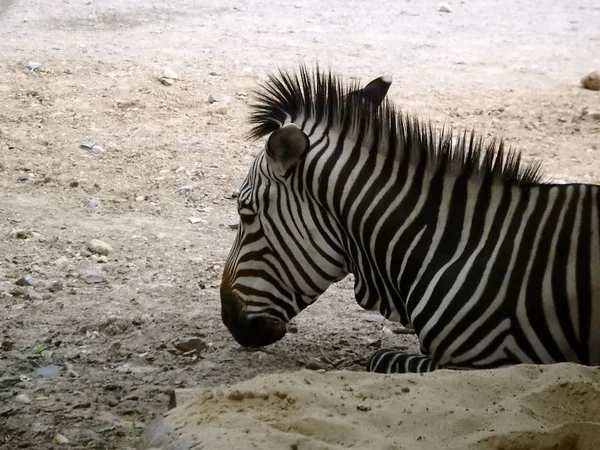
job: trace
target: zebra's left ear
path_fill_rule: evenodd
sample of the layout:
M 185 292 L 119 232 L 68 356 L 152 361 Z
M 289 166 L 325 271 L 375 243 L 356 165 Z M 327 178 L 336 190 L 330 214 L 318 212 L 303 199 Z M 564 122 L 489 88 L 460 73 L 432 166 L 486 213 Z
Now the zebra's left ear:
M 392 83 L 393 79 L 391 75 L 385 75 L 375 79 L 370 82 L 362 89 L 350 93 L 350 96 L 357 97 L 366 100 L 371 103 L 374 107 L 378 107 L 383 102 Z
M 299 128 L 295 124 L 291 123 L 279 128 L 272 133 L 267 142 L 266 149 L 269 164 L 277 174 L 284 175 L 297 164 L 309 147 L 310 143 L 308 136 Z

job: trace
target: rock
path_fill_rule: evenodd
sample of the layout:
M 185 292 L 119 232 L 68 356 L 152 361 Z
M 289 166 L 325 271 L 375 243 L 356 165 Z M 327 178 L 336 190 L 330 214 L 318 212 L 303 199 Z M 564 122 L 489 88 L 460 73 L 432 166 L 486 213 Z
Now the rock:
M 85 283 L 90 284 L 94 284 L 105 283 L 107 280 L 107 275 L 102 271 L 98 269 L 89 269 L 81 273 L 80 277 Z
M 54 436 L 53 441 L 56 444 L 62 445 L 63 444 L 67 444 L 70 442 L 66 437 L 61 434 L 58 434 L 58 433 Z
M 170 69 L 165 67 L 162 72 L 162 73 L 158 78 L 161 83 L 168 86 L 172 85 L 179 77 L 177 73 Z
M 157 233 L 156 235 L 156 239 L 159 240 L 163 240 L 169 236 L 165 233 L 160 232 L 162 233 Z
M 369 339 L 367 339 L 367 347 L 371 347 L 380 348 L 382 343 L 381 339 L 373 338 Z
M 187 220 L 192 224 L 196 224 L 199 223 L 204 222 L 204 220 L 200 218 L 195 217 L 191 217 Z
M 25 274 L 18 279 L 15 284 L 19 286 L 35 286 L 36 284 L 36 280 L 29 274 Z
M 226 104 L 224 103 L 213 103 L 209 108 L 207 112 L 208 112 L 208 114 L 212 116 L 217 115 L 227 115 L 228 113 L 228 109 Z
M 39 368 L 35 371 L 35 374 L 44 378 L 50 379 L 54 379 L 58 378 L 59 374 L 59 370 L 60 370 L 58 366 L 47 366 Z
M 585 120 L 600 121 L 600 110 L 590 110 L 589 108 L 585 107 L 584 107 L 581 112 L 580 119 Z
M 67 373 L 67 377 L 68 376 L 72 378 L 79 378 L 79 376 L 78 372 L 75 371 L 73 364 L 69 363 L 70 362 L 65 362 L 64 364 L 64 368 Z
M 99 206 L 99 201 L 97 200 L 92 198 L 88 198 L 86 202 L 86 206 L 89 208 L 98 208 Z
M 308 361 L 305 365 L 306 369 L 313 370 L 323 370 L 326 368 L 324 364 L 318 359 L 317 358 L 313 358 Z
M 213 103 L 227 103 L 231 102 L 233 98 L 230 96 L 225 95 L 221 94 L 213 94 L 211 93 L 208 98 L 208 102 L 212 104 Z
M 31 60 L 27 63 L 26 67 L 29 69 L 33 71 L 41 68 L 42 67 L 42 63 L 37 61 Z
M 18 176 L 18 181 L 26 181 L 30 179 L 31 178 L 31 174 L 29 173 L 23 173 Z
M 438 11 L 440 12 L 447 13 L 451 13 L 451 9 L 450 9 L 449 5 L 445 4 L 440 4 L 439 8 L 438 6 Z
M 14 400 L 19 403 L 25 404 L 29 404 L 31 403 L 31 399 L 30 398 L 27 394 L 23 393 L 15 396 Z
M 47 282 L 46 283 L 46 287 L 49 291 L 53 293 L 58 292 L 62 290 L 64 286 L 62 281 L 58 279 L 54 279 Z
M 193 185 L 186 185 L 179 188 L 178 187 L 178 191 L 182 191 L 191 192 L 195 190 L 195 186 Z
M 93 430 L 85 428 L 83 428 L 79 430 L 78 436 L 79 440 L 85 443 L 92 442 L 98 442 L 102 440 L 98 433 Z
M 89 140 L 84 140 L 80 145 L 80 147 L 91 152 L 95 153 L 99 153 L 103 151 L 103 148 L 98 144 L 93 141 Z
M 238 230 L 239 228 L 239 223 L 232 223 L 234 224 L 229 224 L 228 227 L 233 230 Z
M 16 239 L 28 239 L 30 236 L 31 238 L 31 234 L 28 230 L 20 229 L 16 229 L 18 230 L 14 230 L 11 234 L 12 237 Z
M 27 287 L 25 293 L 25 297 L 31 300 L 44 300 L 44 299 L 43 295 L 35 291 L 36 290 L 32 287 Z
M 196 336 L 191 336 L 187 337 L 184 337 L 177 340 L 174 343 L 175 348 L 185 353 L 192 351 L 199 352 L 206 349 L 208 346 L 200 337 Z
M 600 90 L 600 70 L 591 72 L 585 76 L 580 80 L 582 87 L 591 90 Z
M 135 201 L 138 202 L 146 201 L 148 197 L 145 195 L 139 195 L 135 197 Z
M 1 376 L 0 379 L 0 388 L 7 388 L 15 385 L 21 382 L 22 382 L 21 378 L 17 376 Z
M 67 257 L 66 256 L 62 256 L 53 262 L 54 265 L 59 267 L 63 267 L 68 264 L 69 261 Z
M 115 341 L 111 343 L 108 348 L 107 351 L 112 354 L 116 354 L 121 348 L 121 344 L 119 341 Z
M 379 314 L 365 314 L 364 316 L 364 320 L 368 322 L 383 322 L 385 319 L 386 318 Z
M 95 254 L 102 255 L 107 255 L 113 251 L 112 247 L 104 241 L 98 239 L 94 239 L 89 242 L 87 246 L 88 250 Z

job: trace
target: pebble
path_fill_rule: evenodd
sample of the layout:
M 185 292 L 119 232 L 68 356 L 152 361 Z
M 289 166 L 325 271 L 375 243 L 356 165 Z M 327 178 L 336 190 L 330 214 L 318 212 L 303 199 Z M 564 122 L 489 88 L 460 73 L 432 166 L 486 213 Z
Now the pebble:
M 232 223 L 234 224 L 229 224 L 228 227 L 233 230 L 238 230 L 239 228 L 239 223 Z
M 58 434 L 58 432 L 55 436 L 54 435 L 53 442 L 60 445 L 64 444 L 68 444 L 70 442 L 66 437 L 61 434 Z
M 18 181 L 26 181 L 30 179 L 31 177 L 32 176 L 28 173 L 23 173 L 18 176 Z
M 93 141 L 89 140 L 84 140 L 80 145 L 80 147 L 91 152 L 98 153 L 103 151 L 103 148 L 99 145 Z
M 196 336 L 190 336 L 188 337 L 184 337 L 177 340 L 174 343 L 175 348 L 185 353 L 186 352 L 194 351 L 199 352 L 206 349 L 207 345 L 200 337 Z
M 62 281 L 58 279 L 54 279 L 47 282 L 46 283 L 46 287 L 49 291 L 53 293 L 58 292 L 62 290 L 64 286 Z
M 364 316 L 364 320 L 368 322 L 383 322 L 385 319 L 386 318 L 379 314 L 365 314 Z
M 193 185 L 186 185 L 184 186 L 183 186 L 178 189 L 179 191 L 183 191 L 190 192 L 195 190 L 195 186 Z
M 229 103 L 232 99 L 232 97 L 230 96 L 225 95 L 221 94 L 213 94 L 211 93 L 208 98 L 208 102 L 212 104 L 213 103 Z
M 65 256 L 61 256 L 61 257 L 54 261 L 54 263 L 53 263 L 55 266 L 62 267 L 68 264 L 69 261 L 67 257 Z
M 367 342 L 366 340 L 367 347 L 371 347 L 380 348 L 382 343 L 381 339 L 371 338 L 372 339 L 367 339 Z
M 36 285 L 36 281 L 33 277 L 33 276 L 29 274 L 25 274 L 18 279 L 15 284 L 19 286 L 34 286 Z
M 33 71 L 34 70 L 36 70 L 42 67 L 42 63 L 37 61 L 31 60 L 27 62 L 27 68 L 28 68 Z
M 226 104 L 224 103 L 213 103 L 210 107 L 208 111 L 207 110 L 208 114 L 213 116 L 216 115 L 227 115 L 228 113 L 228 109 Z
M 585 76 L 580 80 L 582 87 L 591 90 L 600 90 L 600 70 L 591 72 Z
M 86 206 L 90 208 L 95 208 L 99 207 L 99 201 L 95 199 L 91 198 L 88 198 L 86 202 Z
M 11 234 L 15 239 L 25 239 L 29 238 L 31 234 L 29 231 L 21 229 L 16 229 L 18 230 L 14 230 Z
M 44 378 L 50 379 L 54 379 L 58 378 L 59 374 L 59 370 L 60 370 L 58 366 L 47 366 L 39 368 L 35 371 L 35 374 Z
M 119 341 L 115 341 L 110 344 L 107 350 L 108 352 L 113 353 L 113 354 L 118 352 L 121 348 L 121 344 Z
M 204 220 L 200 218 L 195 217 L 191 217 L 187 220 L 192 224 L 196 224 L 199 223 L 204 222 Z
M 90 284 L 94 284 L 103 283 L 107 281 L 107 275 L 102 271 L 98 269 L 89 269 L 81 273 L 81 278 L 85 283 Z
M 96 441 L 100 441 L 101 439 L 98 433 L 93 430 L 85 428 L 81 428 L 83 429 L 80 429 L 78 435 L 79 439 L 83 441 L 84 442 Z
M 74 365 L 68 362 L 65 362 L 64 364 L 64 368 L 68 376 L 72 378 L 79 378 L 79 373 L 75 371 L 74 366 Z
M 1 376 L 0 379 L 0 387 L 5 388 L 16 385 L 17 384 L 21 382 L 22 382 L 21 378 L 17 376 Z
M 30 397 L 26 394 L 22 393 L 15 396 L 15 401 L 19 403 L 26 404 L 30 404 L 31 402 L 31 401 Z
M 438 11 L 440 12 L 447 13 L 451 13 L 451 9 L 450 9 L 449 5 L 445 4 L 440 4 L 439 8 L 438 6 Z
M 137 202 L 141 202 L 147 200 L 147 196 L 145 195 L 139 195 L 135 197 L 135 201 Z
M 113 250 L 111 246 L 105 242 L 98 239 L 94 239 L 89 242 L 87 246 L 88 250 L 95 254 L 102 255 L 106 255 L 110 254 Z
M 319 360 L 315 358 L 309 360 L 306 365 L 306 369 L 313 370 L 321 370 L 325 369 L 325 365 Z
M 583 108 L 579 119 L 588 120 L 592 119 L 590 120 L 600 121 L 600 110 L 596 111 L 588 109 L 590 108 L 585 107 L 586 108 Z
M 160 82 L 165 85 L 169 86 L 173 84 L 179 78 L 178 74 L 169 68 L 165 67 L 162 72 L 161 76 L 159 78 Z
M 25 297 L 31 300 L 44 300 L 44 299 L 43 295 L 35 291 L 33 287 L 27 287 L 25 293 Z

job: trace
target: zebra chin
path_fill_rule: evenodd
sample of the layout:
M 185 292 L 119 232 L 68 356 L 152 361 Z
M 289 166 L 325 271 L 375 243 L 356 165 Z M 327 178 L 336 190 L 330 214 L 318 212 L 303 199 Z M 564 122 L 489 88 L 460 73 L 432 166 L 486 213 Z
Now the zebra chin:
M 250 317 L 244 312 L 242 304 L 235 294 L 221 289 L 221 312 L 223 322 L 234 338 L 241 346 L 253 348 L 263 347 L 275 343 L 285 336 L 287 328 L 285 323 L 275 318 L 267 316 L 254 316 Z

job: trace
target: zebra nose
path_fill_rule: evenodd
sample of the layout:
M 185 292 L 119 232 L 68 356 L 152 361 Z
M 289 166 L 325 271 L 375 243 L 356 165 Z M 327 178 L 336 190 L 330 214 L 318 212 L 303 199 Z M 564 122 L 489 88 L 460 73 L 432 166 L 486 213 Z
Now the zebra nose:
M 236 341 L 242 346 L 255 348 L 269 345 L 279 340 L 285 335 L 287 330 L 285 324 L 277 319 L 266 316 L 254 316 L 250 317 L 244 312 L 240 301 L 235 294 L 221 289 L 221 306 L 222 320 Z

